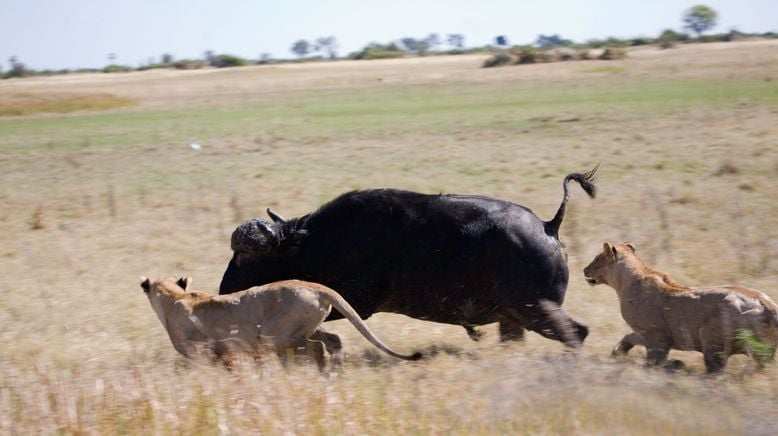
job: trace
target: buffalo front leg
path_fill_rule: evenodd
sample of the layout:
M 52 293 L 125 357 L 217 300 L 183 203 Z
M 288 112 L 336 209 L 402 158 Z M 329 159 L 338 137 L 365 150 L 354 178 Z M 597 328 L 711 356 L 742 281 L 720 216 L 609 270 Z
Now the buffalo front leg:
M 588 327 L 574 320 L 556 303 L 549 300 L 541 300 L 530 317 L 529 328 L 547 338 L 559 341 L 572 348 L 580 348 L 584 340 L 588 334 Z
M 475 326 L 467 324 L 463 325 L 470 339 L 474 341 L 480 341 L 484 335 L 484 333 L 476 328 Z

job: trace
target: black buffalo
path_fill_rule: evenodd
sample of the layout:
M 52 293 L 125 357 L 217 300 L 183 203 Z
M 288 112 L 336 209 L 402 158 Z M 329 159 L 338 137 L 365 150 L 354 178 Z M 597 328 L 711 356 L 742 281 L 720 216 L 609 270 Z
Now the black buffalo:
M 502 340 L 522 338 L 525 328 L 576 347 L 587 336 L 588 328 L 570 318 L 561 308 L 568 282 L 568 269 L 564 247 L 558 235 L 569 196 L 568 181 L 576 180 L 591 198 L 595 196 L 595 169 L 583 174 L 571 173 L 563 181 L 564 198 L 554 218 L 543 222 L 529 209 L 520 205 L 484 196 L 458 195 L 431 195 L 392 189 L 372 189 L 345 193 L 309 214 L 287 221 L 268 209 L 272 222 L 256 218 L 243 223 L 233 232 L 231 244 L 234 253 L 220 284 L 220 293 L 225 294 L 280 280 L 297 279 L 317 282 L 336 289 L 365 319 L 376 312 L 393 312 L 424 320 L 462 325 L 475 340 L 480 334 L 473 327 L 498 321 Z M 333 313 L 328 320 L 337 319 L 341 315 Z

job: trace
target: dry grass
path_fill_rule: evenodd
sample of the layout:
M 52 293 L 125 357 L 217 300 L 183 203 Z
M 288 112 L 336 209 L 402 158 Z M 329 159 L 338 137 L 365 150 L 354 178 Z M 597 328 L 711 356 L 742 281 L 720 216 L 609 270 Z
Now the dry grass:
M 109 94 L 54 94 L 50 93 L 42 94 L 20 93 L 14 93 L 0 96 L 0 116 L 13 116 L 30 115 L 44 113 L 67 113 L 79 111 L 90 111 L 103 110 L 132 105 L 136 103 L 133 99 L 122 98 Z
M 580 271 L 605 241 L 633 241 L 646 261 L 685 284 L 742 283 L 778 296 L 778 197 L 773 187 L 778 167 L 775 82 L 776 45 L 760 43 L 630 52 L 619 74 L 580 74 L 587 61 L 495 69 L 479 69 L 483 58 L 467 57 L 259 67 L 222 71 L 160 72 L 14 80 L 0 83 L 1 93 L 107 93 L 140 101 L 139 105 L 107 112 L 0 119 L 0 290 L 0 342 L 0 431 L 4 434 L 55 433 L 431 433 L 488 434 L 498 433 L 653 434 L 724 433 L 775 434 L 776 366 L 759 371 L 749 359 L 734 357 L 721 377 L 705 378 L 700 354 L 671 352 L 690 368 L 674 375 L 642 368 L 640 349 L 622 363 L 608 359 L 609 350 L 626 331 L 613 290 L 587 287 Z M 215 290 L 229 257 L 229 235 L 237 222 L 271 207 L 288 217 L 303 214 L 343 191 L 360 187 L 391 186 L 429 192 L 481 193 L 520 202 L 544 218 L 552 216 L 561 198 L 561 179 L 568 171 L 590 169 L 597 161 L 603 164 L 596 201 L 575 190 L 561 232 L 568 245 L 571 278 L 565 309 L 592 329 L 583 350 L 577 354 L 531 333 L 523 344 L 500 345 L 493 325 L 482 342 L 471 342 L 462 328 L 380 313 L 367 322 L 387 344 L 402 351 L 422 350 L 433 356 L 415 364 L 383 358 L 343 320 L 327 324 L 342 337 L 349 360 L 337 376 L 322 378 L 311 363 L 283 370 L 274 365 L 248 366 L 233 373 L 177 357 L 136 282 L 139 276 L 193 275 L 196 288 Z M 202 151 L 190 150 L 190 142 L 201 143 Z

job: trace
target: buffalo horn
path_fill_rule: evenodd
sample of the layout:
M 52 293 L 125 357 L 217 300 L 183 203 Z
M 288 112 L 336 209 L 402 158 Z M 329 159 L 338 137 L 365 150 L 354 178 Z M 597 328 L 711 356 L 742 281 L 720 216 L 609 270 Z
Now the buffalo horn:
M 270 208 L 267 208 L 267 213 L 273 221 L 273 222 L 278 223 L 285 223 L 286 221 L 283 217 L 274 211 Z

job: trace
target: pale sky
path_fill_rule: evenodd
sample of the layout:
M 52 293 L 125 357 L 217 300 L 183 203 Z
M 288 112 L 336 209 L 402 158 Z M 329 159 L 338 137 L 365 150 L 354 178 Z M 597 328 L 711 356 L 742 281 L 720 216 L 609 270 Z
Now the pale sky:
M 664 29 L 682 30 L 681 16 L 686 9 L 703 2 L 718 12 L 720 20 L 713 32 L 724 32 L 734 28 L 746 32 L 778 31 L 778 0 L 478 0 L 390 0 L 381 2 L 368 0 L 275 0 L 0 0 L 0 63 L 7 71 L 9 56 L 15 56 L 32 69 L 56 68 L 102 67 L 109 63 L 108 53 L 116 53 L 116 63 L 137 67 L 153 57 L 157 62 L 162 53 L 171 53 L 176 58 L 201 58 L 206 50 L 256 59 L 263 53 L 269 53 L 275 58 L 293 58 L 290 48 L 299 38 L 313 41 L 320 36 L 335 36 L 339 44 L 339 54 L 344 55 L 362 48 L 370 42 L 386 43 L 404 37 L 420 38 L 437 32 L 444 41 L 448 33 L 463 33 L 467 47 L 481 46 L 492 43 L 496 35 L 506 35 L 512 45 L 533 43 L 538 34 L 555 34 L 579 42 L 594 38 L 656 36 Z

